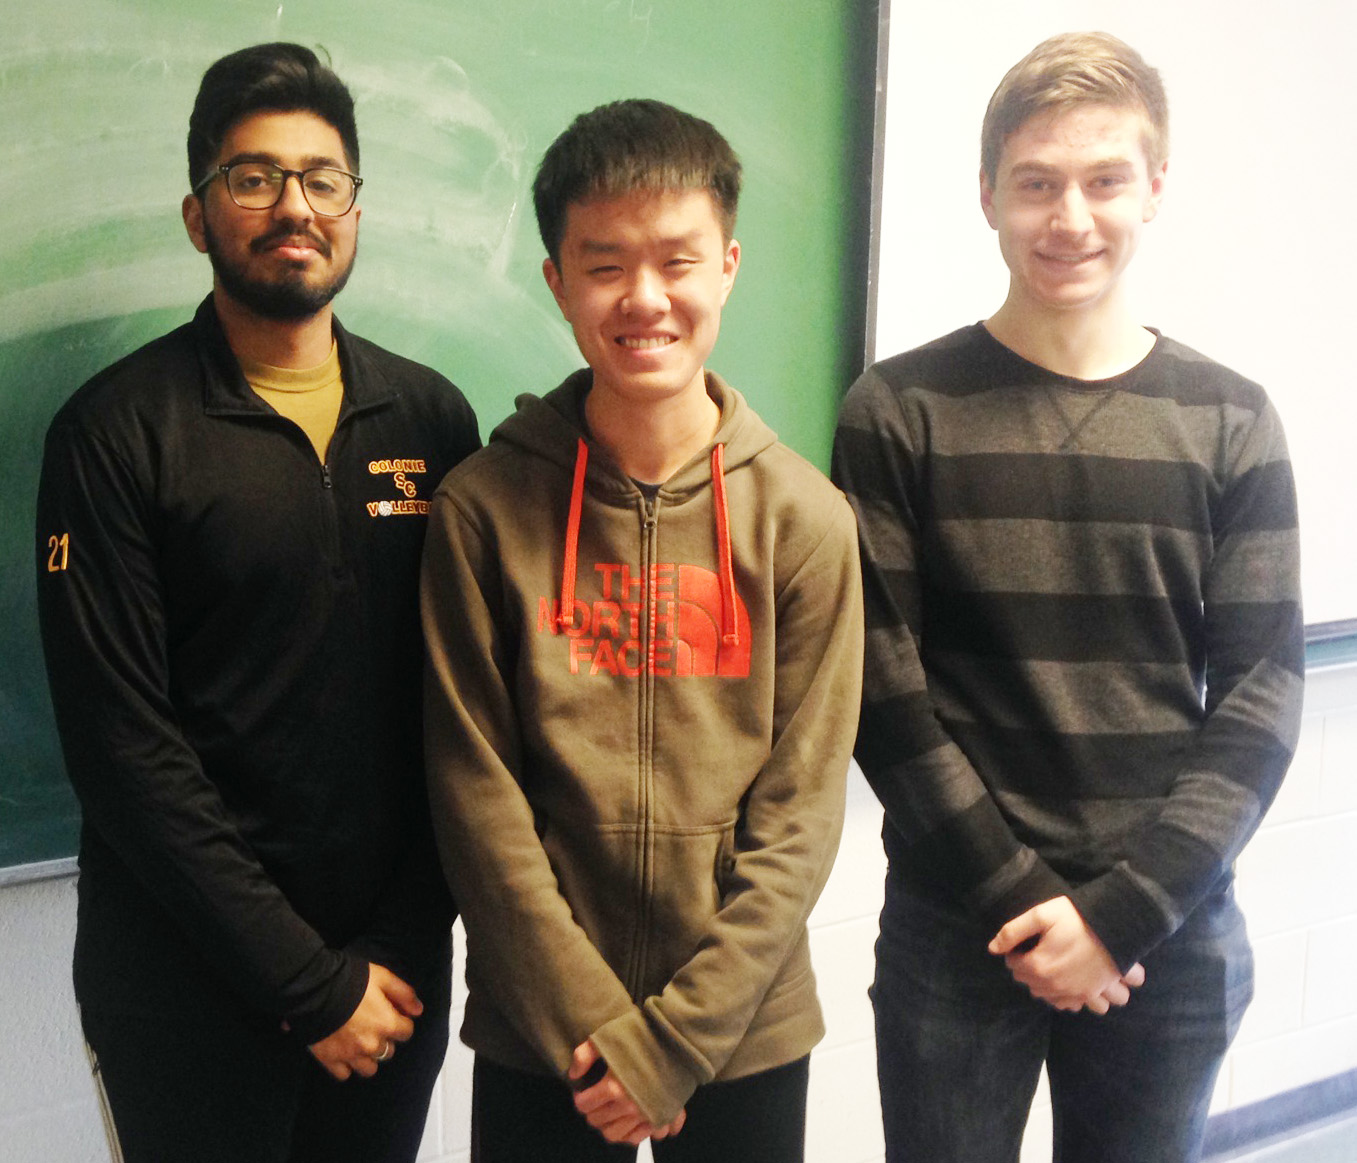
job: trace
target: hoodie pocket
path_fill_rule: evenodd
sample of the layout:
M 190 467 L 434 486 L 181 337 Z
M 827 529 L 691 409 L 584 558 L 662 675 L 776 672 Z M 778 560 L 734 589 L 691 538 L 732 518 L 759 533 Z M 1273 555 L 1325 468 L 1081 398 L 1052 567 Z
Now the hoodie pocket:
M 564 828 L 549 824 L 541 838 L 562 892 L 575 918 L 617 974 L 638 998 L 658 993 L 678 969 L 696 953 L 731 883 L 734 865 L 734 820 L 709 825 L 640 827 L 622 824 Z

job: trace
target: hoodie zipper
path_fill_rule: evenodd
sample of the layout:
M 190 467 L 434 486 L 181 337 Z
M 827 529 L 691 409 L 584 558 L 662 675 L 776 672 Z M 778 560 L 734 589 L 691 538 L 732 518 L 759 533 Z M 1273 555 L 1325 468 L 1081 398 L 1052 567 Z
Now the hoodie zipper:
M 653 831 L 655 696 L 654 654 L 657 611 L 654 589 L 658 539 L 659 497 L 646 497 L 642 504 L 640 563 L 642 580 L 642 658 L 639 707 L 638 810 L 640 827 L 637 839 L 636 925 L 631 968 L 626 985 L 633 999 L 638 1003 L 642 1000 L 653 899 Z

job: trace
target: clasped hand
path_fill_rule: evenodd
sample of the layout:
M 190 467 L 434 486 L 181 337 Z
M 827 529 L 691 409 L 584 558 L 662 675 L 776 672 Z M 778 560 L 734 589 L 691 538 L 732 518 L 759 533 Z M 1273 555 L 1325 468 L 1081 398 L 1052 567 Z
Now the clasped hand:
M 1104 1015 L 1114 1006 L 1124 1006 L 1130 999 L 1131 990 L 1143 984 L 1146 974 L 1139 962 L 1123 975 L 1096 934 L 1089 928 L 1067 895 L 1040 903 L 1004 925 L 989 944 L 989 953 L 1002 956 L 1013 978 L 1028 989 L 1033 997 L 1063 1011 L 1078 1011 L 1086 1007 L 1095 1014 Z
M 661 1140 L 680 1131 L 686 1119 L 686 1111 L 681 1110 L 674 1120 L 663 1126 L 655 1127 L 645 1117 L 610 1068 L 599 1081 L 574 1094 L 575 1107 L 608 1142 L 637 1146 L 647 1138 Z M 600 1054 L 591 1042 L 587 1040 L 575 1048 L 567 1077 L 572 1081 L 581 1079 L 600 1058 Z
M 423 1005 L 412 987 L 386 968 L 375 963 L 369 963 L 369 976 L 364 994 L 357 1008 L 344 1025 L 325 1038 L 310 1045 L 309 1050 L 319 1064 L 337 1080 L 343 1081 L 355 1074 L 368 1078 L 376 1074 L 380 1062 L 386 1061 L 395 1050 L 395 1044 L 407 1041 L 414 1032 L 413 1020 L 423 1013 Z

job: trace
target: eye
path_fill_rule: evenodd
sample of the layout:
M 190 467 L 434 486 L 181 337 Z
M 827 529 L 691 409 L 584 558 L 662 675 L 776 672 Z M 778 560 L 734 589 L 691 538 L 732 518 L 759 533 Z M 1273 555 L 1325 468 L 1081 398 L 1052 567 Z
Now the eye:
M 329 197 L 335 196 L 338 192 L 338 185 L 335 177 L 326 171 L 312 171 L 306 175 L 306 183 L 308 191 L 312 193 Z
M 249 192 L 262 190 L 276 185 L 280 176 L 278 170 L 265 166 L 238 166 L 233 168 L 230 176 L 232 187 L 241 192 Z

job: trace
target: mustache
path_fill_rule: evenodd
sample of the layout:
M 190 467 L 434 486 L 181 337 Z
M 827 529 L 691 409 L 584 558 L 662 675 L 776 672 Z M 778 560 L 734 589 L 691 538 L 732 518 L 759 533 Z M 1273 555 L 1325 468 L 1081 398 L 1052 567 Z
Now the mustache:
M 304 240 L 318 251 L 323 257 L 329 258 L 331 254 L 331 248 L 327 241 L 320 235 L 308 230 L 301 230 L 285 225 L 274 229 L 251 243 L 251 249 L 257 253 L 270 249 L 276 245 L 290 241 Z

